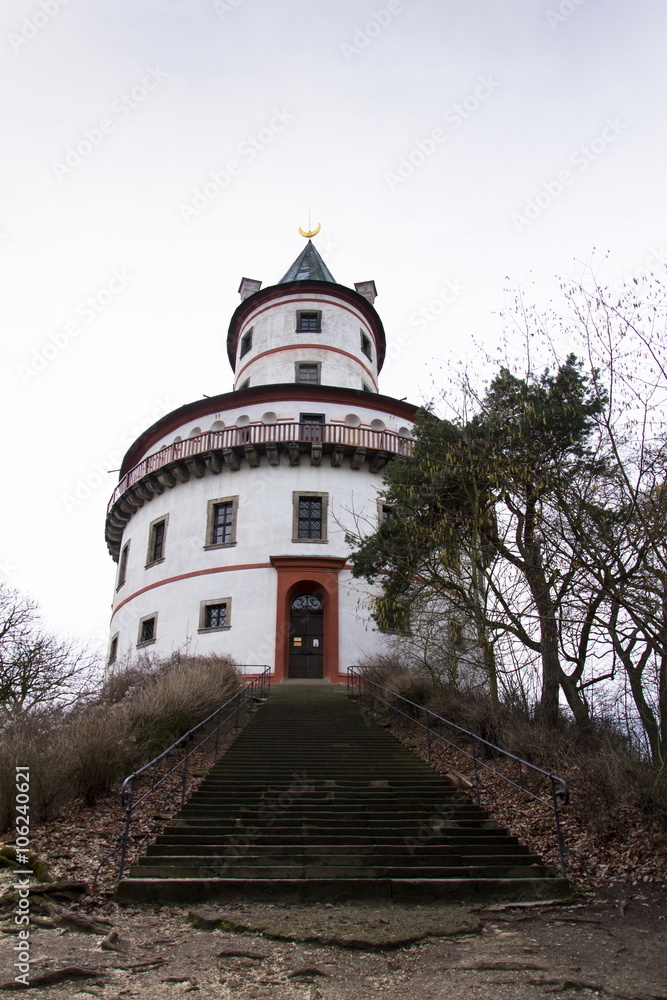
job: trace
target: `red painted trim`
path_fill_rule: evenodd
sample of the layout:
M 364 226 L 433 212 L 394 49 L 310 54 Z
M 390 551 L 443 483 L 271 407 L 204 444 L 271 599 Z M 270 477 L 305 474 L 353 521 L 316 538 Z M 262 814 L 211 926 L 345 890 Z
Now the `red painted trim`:
M 391 397 L 341 387 L 304 385 L 293 383 L 274 383 L 226 393 L 189 403 L 165 415 L 145 431 L 130 447 L 125 455 L 121 466 L 119 480 L 144 457 L 151 452 L 158 441 L 184 424 L 248 405 L 260 403 L 291 402 L 306 402 L 316 405 L 321 401 L 378 410 L 402 418 L 409 424 L 413 423 L 418 407 L 412 404 Z
M 375 346 L 378 359 L 383 352 L 384 344 L 378 344 L 375 330 L 358 308 L 353 309 L 336 301 L 337 307 L 353 315 L 358 321 L 366 323 Z M 299 292 L 284 296 L 287 301 L 292 300 L 301 304 L 306 304 L 311 303 L 315 305 L 321 305 L 323 301 L 328 301 L 324 296 L 317 298 L 314 296 L 304 296 Z M 275 303 L 260 308 L 246 316 L 242 324 L 243 327 L 254 322 L 258 316 L 275 308 Z M 238 347 L 238 341 L 234 349 L 234 358 Z M 328 302 L 333 298 L 329 295 Z M 231 367 L 235 367 L 234 362 Z
M 233 371 L 235 367 L 238 341 L 241 329 L 248 321 L 249 316 L 258 315 L 255 311 L 261 303 L 270 302 L 275 303 L 275 300 L 294 298 L 301 301 L 306 300 L 315 293 L 336 300 L 338 305 L 342 307 L 341 303 L 348 303 L 354 307 L 365 317 L 374 339 L 377 353 L 378 371 L 382 369 L 386 348 L 386 339 L 383 324 L 373 305 L 364 297 L 354 290 L 336 283 L 308 280 L 269 286 L 254 293 L 241 302 L 235 311 L 230 322 L 227 340 L 228 357 Z
M 281 352 L 299 350 L 307 350 L 311 349 L 335 352 L 353 360 L 367 373 L 376 389 L 378 387 L 376 377 L 369 368 L 354 355 L 342 349 L 325 344 L 303 343 L 305 344 L 293 344 L 286 346 L 274 348 L 268 350 L 260 353 L 245 364 L 236 377 L 235 385 L 249 366 L 261 358 Z
M 243 570 L 263 568 L 270 568 L 272 563 L 257 563 L 255 564 L 240 564 L 228 566 L 203 569 L 166 578 L 162 580 L 152 583 L 128 596 L 115 607 L 112 613 L 111 620 L 122 607 L 137 597 L 149 591 L 173 582 L 204 575 L 228 572 L 238 570 Z
M 276 639 L 275 676 L 276 682 L 288 678 L 290 615 L 290 606 L 294 597 L 311 589 L 319 591 L 324 606 L 323 677 L 333 682 L 338 677 L 339 645 L 338 635 L 339 623 L 338 582 L 340 571 L 347 566 L 345 557 L 287 556 L 273 556 L 270 563 L 277 569 Z

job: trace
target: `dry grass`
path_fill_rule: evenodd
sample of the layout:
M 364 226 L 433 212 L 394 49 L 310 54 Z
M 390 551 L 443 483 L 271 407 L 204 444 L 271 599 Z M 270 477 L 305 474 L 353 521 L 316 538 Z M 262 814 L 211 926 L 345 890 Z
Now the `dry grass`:
M 563 716 L 559 727 L 550 727 L 529 717 L 516 705 L 494 708 L 488 698 L 475 694 L 435 688 L 429 677 L 414 670 L 407 670 L 394 657 L 375 658 L 364 665 L 363 672 L 369 679 L 431 709 L 438 715 L 541 768 L 563 777 L 572 787 L 572 797 L 568 812 L 597 836 L 615 835 L 629 829 L 639 817 L 664 829 L 667 845 L 667 772 L 634 755 L 612 720 L 599 719 L 581 724 Z
M 224 656 L 188 657 L 176 655 L 166 660 L 129 665 L 108 677 L 97 699 L 66 712 L 54 711 L 15 718 L 5 726 L 0 744 L 0 829 L 7 830 L 13 824 L 15 766 L 30 767 L 30 809 L 33 820 L 44 821 L 73 799 L 82 798 L 86 805 L 93 805 L 99 796 L 107 794 L 131 771 L 164 749 L 226 701 L 240 688 L 241 678 L 232 661 Z

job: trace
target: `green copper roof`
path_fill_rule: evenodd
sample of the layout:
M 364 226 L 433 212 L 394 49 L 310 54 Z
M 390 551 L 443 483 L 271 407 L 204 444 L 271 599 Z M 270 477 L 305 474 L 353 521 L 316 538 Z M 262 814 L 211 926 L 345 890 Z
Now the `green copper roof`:
M 278 283 L 279 284 L 302 280 L 315 280 L 336 283 L 334 278 L 309 238 L 305 248 Z

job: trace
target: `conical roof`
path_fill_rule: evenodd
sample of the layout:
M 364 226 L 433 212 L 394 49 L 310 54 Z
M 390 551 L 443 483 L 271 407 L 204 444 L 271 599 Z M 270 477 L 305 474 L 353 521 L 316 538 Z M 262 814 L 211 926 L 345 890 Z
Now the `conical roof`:
M 310 239 L 305 248 L 278 283 L 280 284 L 303 280 L 316 280 L 337 283 Z

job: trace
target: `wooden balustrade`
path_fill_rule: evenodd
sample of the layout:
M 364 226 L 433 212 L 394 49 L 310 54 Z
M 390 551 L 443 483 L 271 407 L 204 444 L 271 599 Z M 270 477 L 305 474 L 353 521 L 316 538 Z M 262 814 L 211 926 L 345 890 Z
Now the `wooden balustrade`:
M 248 444 L 260 446 L 270 443 L 285 444 L 296 442 L 311 445 L 315 443 L 333 447 L 339 445 L 349 449 L 364 449 L 407 457 L 412 454 L 413 439 L 390 431 L 378 431 L 363 427 L 356 428 L 341 424 L 291 423 L 254 424 L 243 427 L 234 426 L 215 431 L 210 431 L 166 446 L 141 461 L 122 478 L 115 489 L 108 506 L 109 512 L 125 491 L 145 477 L 171 464 L 211 452 L 243 447 Z

